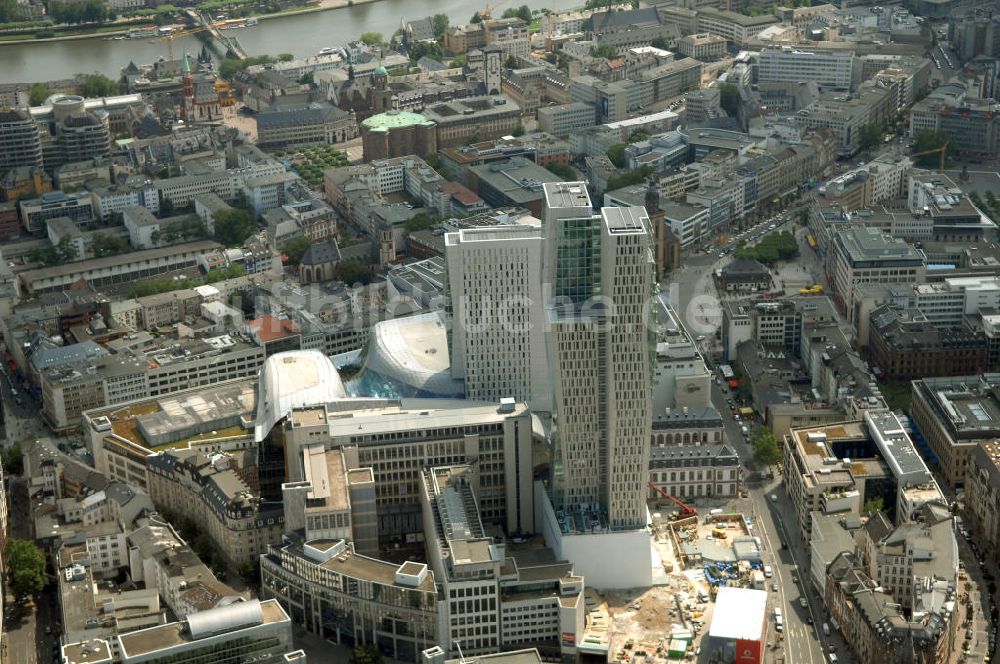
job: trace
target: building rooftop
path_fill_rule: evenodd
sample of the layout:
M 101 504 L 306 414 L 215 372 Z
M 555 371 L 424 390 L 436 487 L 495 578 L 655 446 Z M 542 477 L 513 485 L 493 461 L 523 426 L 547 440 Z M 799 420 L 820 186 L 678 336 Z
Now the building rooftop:
M 372 131 L 383 132 L 404 127 L 413 126 L 434 126 L 433 122 L 423 115 L 414 112 L 395 110 L 389 110 L 389 111 L 371 116 L 362 121 L 362 125 L 368 128 Z
M 919 265 L 924 263 L 925 259 L 923 252 L 901 239 L 888 237 L 879 230 L 874 228 L 848 228 L 837 232 L 834 240 L 836 245 L 842 248 L 852 262 L 857 263 L 886 263 L 912 265 Z
M 955 441 L 969 443 L 976 440 L 1000 435 L 1000 401 L 997 390 L 1000 383 L 1000 374 L 983 374 L 978 376 L 926 378 L 914 381 L 914 392 L 928 402 L 938 419 L 949 431 Z
M 768 595 L 766 591 L 722 586 L 718 591 L 711 625 L 709 629 L 709 636 L 717 638 L 755 641 L 760 639 L 763 632 L 766 615 Z
M 113 660 L 108 642 L 103 639 L 91 639 L 89 640 L 66 645 L 62 647 L 62 652 L 65 664 L 100 664 L 109 663 Z
M 465 657 L 461 659 L 446 660 L 446 664 L 541 664 L 542 660 L 540 655 L 536 649 L 525 649 L 522 650 L 483 655 Z
M 290 621 L 288 616 L 275 599 L 263 600 L 252 600 L 190 614 L 185 621 L 172 623 L 117 636 L 124 657 L 137 657 L 193 643 L 205 637 L 226 632 L 234 636 L 244 629 Z
M 546 206 L 550 208 L 592 208 L 591 202 L 586 184 L 581 182 L 549 182 L 544 185 L 546 200 Z
M 920 484 L 932 480 L 931 475 L 924 462 L 916 450 L 910 437 L 897 416 L 890 411 L 881 411 L 865 410 L 864 419 L 869 431 L 883 457 L 889 465 L 897 479 L 902 483 Z
M 261 371 L 255 433 L 255 440 L 259 442 L 269 433 L 274 424 L 297 407 L 321 404 L 345 397 L 346 393 L 339 374 L 330 360 L 317 350 L 301 350 L 275 354 L 267 359 Z

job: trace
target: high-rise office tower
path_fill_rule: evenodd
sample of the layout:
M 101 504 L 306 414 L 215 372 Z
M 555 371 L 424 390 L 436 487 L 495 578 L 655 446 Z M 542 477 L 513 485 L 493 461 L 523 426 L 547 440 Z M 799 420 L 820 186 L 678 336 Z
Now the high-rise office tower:
M 593 212 L 585 183 L 545 183 L 546 213 L 543 226 L 546 243 L 545 280 L 552 293 L 547 303 L 549 338 L 549 365 L 554 386 L 552 503 L 555 510 L 563 515 L 562 531 L 567 532 L 581 529 L 620 531 L 644 529 L 647 517 L 645 500 L 650 450 L 652 365 L 654 348 L 646 307 L 655 288 L 654 263 L 648 215 L 642 207 L 603 208 L 599 215 Z
M 12 109 L 0 112 L 0 176 L 9 169 L 25 166 L 34 167 L 42 167 L 42 150 L 38 126 L 27 111 Z
M 466 229 L 445 235 L 448 288 L 448 309 L 451 319 L 449 334 L 452 377 L 464 380 L 466 399 L 497 402 L 502 398 L 509 397 L 528 403 L 533 410 L 550 411 L 552 390 L 546 359 L 542 281 L 543 239 L 539 221 L 534 223 Z

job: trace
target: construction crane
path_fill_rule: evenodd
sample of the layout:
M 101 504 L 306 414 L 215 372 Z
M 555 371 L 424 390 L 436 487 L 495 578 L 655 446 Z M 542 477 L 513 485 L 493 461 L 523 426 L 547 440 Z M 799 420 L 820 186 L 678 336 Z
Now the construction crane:
M 697 515 L 697 510 L 691 507 L 665 491 L 656 485 L 652 481 L 648 481 L 647 483 L 649 487 L 655 490 L 665 498 L 674 503 L 681 509 L 681 513 L 673 520 L 680 520 Z
M 492 17 L 492 12 L 496 9 L 500 7 L 511 0 L 501 0 L 491 5 L 487 4 L 482 12 L 479 13 L 480 18 L 484 21 L 490 20 Z
M 940 158 L 939 171 L 944 172 L 945 168 L 945 158 L 947 149 L 951 141 L 947 141 L 941 147 L 909 155 L 912 158 L 938 153 L 940 153 Z
M 197 33 L 209 29 L 207 26 L 199 26 L 194 28 L 172 31 L 160 37 L 160 39 L 166 41 L 168 53 L 168 60 L 173 62 L 173 49 L 172 45 L 173 39 L 179 36 L 183 36 Z

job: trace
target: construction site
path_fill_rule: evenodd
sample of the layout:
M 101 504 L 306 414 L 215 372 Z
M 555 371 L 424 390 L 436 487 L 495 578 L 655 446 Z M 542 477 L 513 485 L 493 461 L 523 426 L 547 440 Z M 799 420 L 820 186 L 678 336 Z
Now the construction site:
M 653 544 L 663 564 L 663 582 L 648 589 L 605 591 L 587 590 L 587 624 L 580 648 L 585 657 L 606 658 L 600 661 L 627 663 L 640 660 L 649 664 L 673 661 L 709 661 L 707 651 L 702 657 L 702 640 L 712 620 L 717 594 L 722 587 L 766 590 L 760 539 L 755 536 L 751 519 L 739 511 L 718 507 L 695 508 L 653 486 L 660 495 L 648 504 L 652 518 Z

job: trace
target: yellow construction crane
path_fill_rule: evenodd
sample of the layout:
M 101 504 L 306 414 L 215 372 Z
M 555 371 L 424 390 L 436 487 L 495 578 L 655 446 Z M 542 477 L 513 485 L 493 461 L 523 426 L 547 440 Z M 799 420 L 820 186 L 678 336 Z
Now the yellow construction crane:
M 945 158 L 947 149 L 951 141 L 947 141 L 941 147 L 909 155 L 912 158 L 938 153 L 940 153 L 940 158 L 939 171 L 944 172 L 945 168 Z
M 190 29 L 178 30 L 172 31 L 160 37 L 160 39 L 166 41 L 168 53 L 168 60 L 173 62 L 173 52 L 172 43 L 174 38 L 180 36 L 189 35 L 209 29 L 207 26 L 198 26 Z
M 492 5 L 487 4 L 482 12 L 479 12 L 480 18 L 484 21 L 490 20 L 492 17 L 492 12 L 503 5 L 511 0 L 500 0 Z

